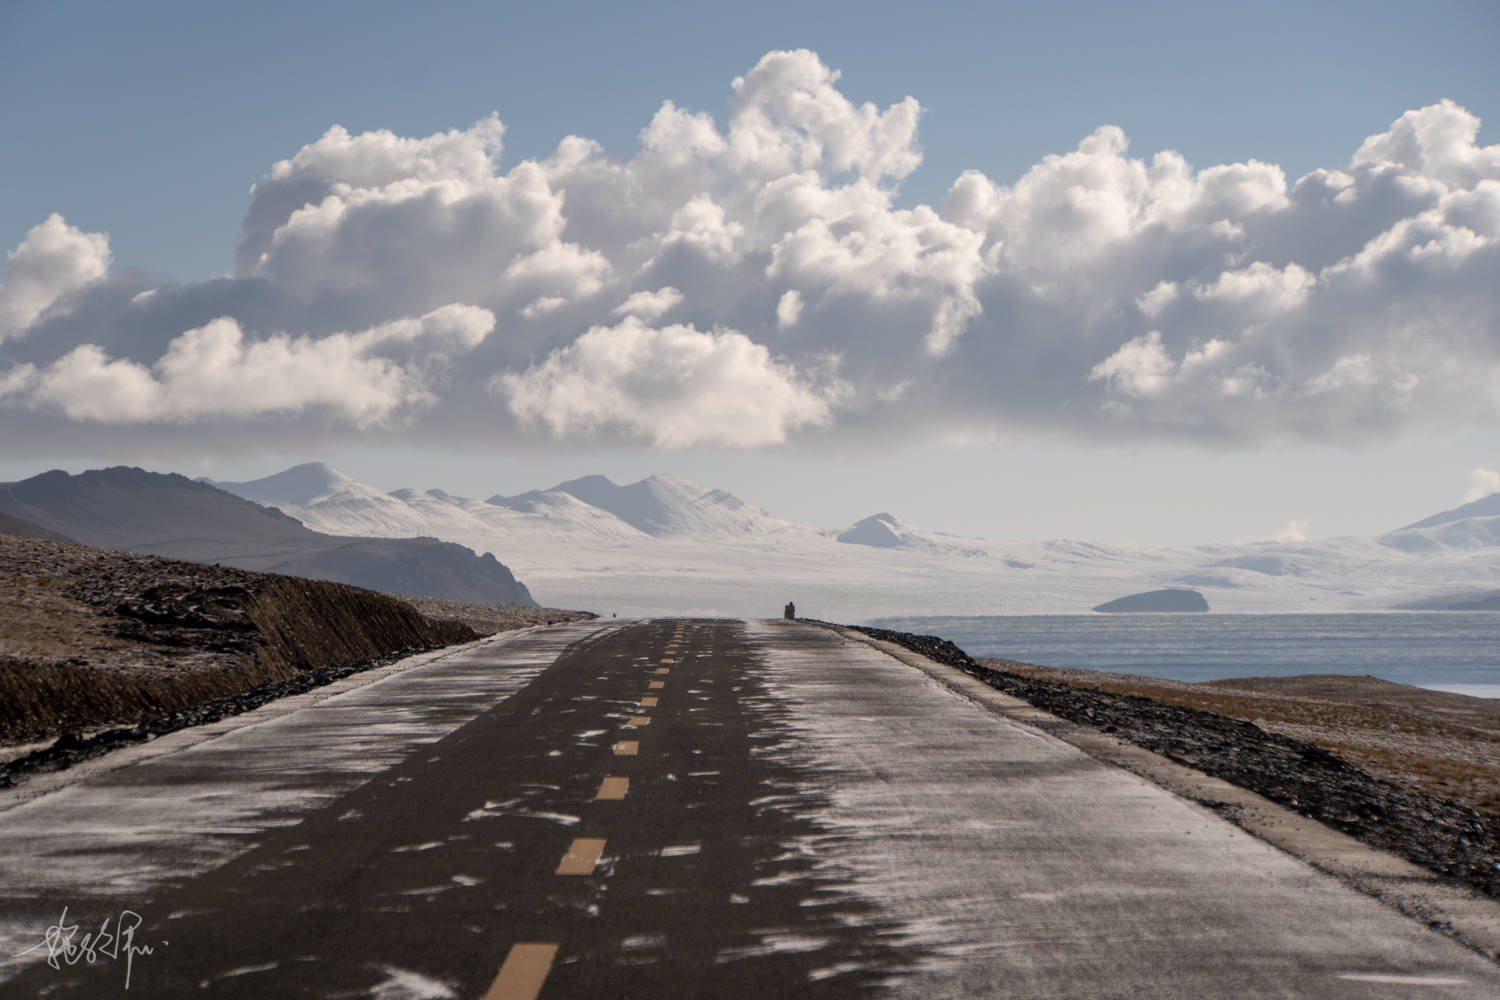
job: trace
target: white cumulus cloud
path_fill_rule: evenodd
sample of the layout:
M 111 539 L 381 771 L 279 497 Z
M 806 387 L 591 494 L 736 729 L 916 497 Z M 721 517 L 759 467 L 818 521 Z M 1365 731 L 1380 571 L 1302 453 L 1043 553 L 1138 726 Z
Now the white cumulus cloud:
M 652 291 L 640 291 L 632 294 L 622 303 L 611 311 L 614 316 L 635 315 L 647 320 L 655 320 L 682 302 L 684 297 L 679 290 L 669 286 Z
M 645 438 L 666 449 L 713 443 L 747 447 L 781 443 L 796 428 L 827 423 L 844 387 L 824 372 L 809 377 L 740 333 L 732 331 L 700 331 L 686 324 L 655 328 L 633 315 L 614 327 L 596 327 L 525 372 L 502 374 L 493 385 L 522 420 L 543 423 L 559 436 L 615 430 Z
M 1479 116 L 1449 100 L 1393 114 L 1388 130 L 1348 140 L 1349 158 L 1291 179 L 1269 158 L 1196 166 L 1172 149 L 1134 153 L 1124 130 L 1107 122 L 1012 179 L 970 169 L 954 180 L 940 207 L 900 201 L 899 185 L 921 162 L 919 101 L 909 96 L 881 108 L 851 93 L 815 52 L 772 51 L 726 85 L 724 107 L 699 110 L 665 99 L 628 150 L 569 135 L 547 157 L 506 163 L 500 114 L 423 138 L 334 127 L 268 169 L 252 190 L 231 277 L 182 287 L 110 270 L 108 240 L 51 215 L 9 254 L 0 295 L 0 397 L 9 420 L 28 415 L 28 432 L 87 438 L 87 423 L 249 419 L 304 414 L 368 433 L 473 426 L 498 443 L 529 434 L 563 440 L 611 433 L 659 445 L 753 446 L 865 427 L 938 439 L 1040 426 L 1078 434 L 1246 442 L 1355 440 L 1425 426 L 1492 426 L 1500 407 L 1500 146 L 1479 146 Z
M 1178 366 L 1163 348 L 1160 332 L 1153 330 L 1124 344 L 1111 356 L 1093 367 L 1089 374 L 1090 381 L 1108 380 L 1120 393 L 1139 398 L 1155 396 L 1165 390 Z
M 320 409 L 361 428 L 386 419 L 404 408 L 432 403 L 424 367 L 436 359 L 473 350 L 495 324 L 486 310 L 452 304 L 420 318 L 401 318 L 358 333 L 342 333 L 317 338 L 279 333 L 251 340 L 233 317 L 222 317 L 178 335 L 152 366 L 108 356 L 100 345 L 82 344 L 45 367 L 19 366 L 0 382 L 0 401 L 19 400 L 39 408 L 59 410 L 72 420 L 104 423 L 178 422 L 207 418 L 247 418 Z M 405 367 L 380 352 L 389 347 L 416 357 Z
M 1309 521 L 1289 520 L 1284 526 L 1273 535 L 1273 540 L 1279 542 L 1302 542 L 1308 540 Z
M 799 292 L 795 288 L 785 292 L 778 301 L 776 312 L 778 328 L 783 329 L 796 325 L 800 318 L 805 304 Z
M 1480 467 L 1471 471 L 1468 476 L 1469 487 L 1463 501 L 1467 503 L 1484 498 L 1500 491 L 1500 473 L 1493 467 Z
M 50 307 L 71 293 L 103 278 L 110 264 L 110 252 L 107 238 L 104 234 L 88 233 L 67 224 L 60 214 L 54 213 L 31 229 L 23 241 L 7 254 L 4 280 L 0 284 L 0 340 L 22 333 Z

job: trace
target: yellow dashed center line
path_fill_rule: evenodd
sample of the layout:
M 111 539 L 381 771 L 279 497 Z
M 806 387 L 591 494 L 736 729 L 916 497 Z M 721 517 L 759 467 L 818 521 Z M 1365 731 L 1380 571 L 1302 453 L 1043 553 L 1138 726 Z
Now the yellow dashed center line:
M 558 943 L 514 943 L 483 1000 L 536 1000 L 549 974 L 559 949 Z M 589 875 L 594 873 L 602 857 L 606 841 L 602 838 L 575 838 L 556 869 L 556 875 Z M 622 800 L 628 795 L 629 777 L 610 776 L 603 778 L 596 794 L 596 800 Z M 613 753 L 618 756 L 636 756 L 639 752 L 639 740 L 621 740 L 614 744 Z M 664 652 L 675 653 L 684 634 L 684 626 L 678 626 Z M 627 727 L 644 727 L 652 721 L 650 715 L 633 715 L 626 722 Z M 671 673 L 666 665 L 677 662 L 673 657 L 665 656 L 658 661 L 664 665 L 654 669 L 657 676 Z M 658 697 L 647 695 L 640 702 L 642 708 L 657 707 Z M 663 680 L 651 680 L 649 690 L 662 690 L 666 686 Z
M 604 838 L 579 838 L 573 840 L 567 852 L 556 870 L 556 875 L 589 875 L 593 873 L 602 855 L 605 843 Z
M 559 948 L 556 943 L 518 943 L 513 945 L 504 962 L 498 975 L 482 1000 L 534 1000 L 538 996 Z
M 625 798 L 628 791 L 629 783 L 629 777 L 611 777 L 603 778 L 595 799 L 602 800 L 620 800 Z
M 497 976 L 482 1000 L 536 1000 L 549 974 L 559 948 L 557 943 L 518 943 L 512 946 Z M 606 841 L 602 838 L 575 838 L 556 869 L 556 875 L 590 875 L 594 873 L 602 857 Z M 628 795 L 629 777 L 610 776 L 602 778 L 595 800 L 622 800 Z M 639 740 L 621 740 L 614 744 L 613 753 L 618 756 L 638 756 Z M 651 722 L 650 715 L 632 715 L 626 723 L 626 727 L 643 728 Z M 664 652 L 675 653 L 683 636 L 683 626 L 678 626 Z M 658 676 L 670 674 L 667 665 L 677 662 L 673 657 L 663 656 L 654 672 Z M 658 706 L 659 698 L 648 694 L 640 700 L 641 708 L 652 708 Z M 649 690 L 662 690 L 666 686 L 663 680 L 651 680 Z

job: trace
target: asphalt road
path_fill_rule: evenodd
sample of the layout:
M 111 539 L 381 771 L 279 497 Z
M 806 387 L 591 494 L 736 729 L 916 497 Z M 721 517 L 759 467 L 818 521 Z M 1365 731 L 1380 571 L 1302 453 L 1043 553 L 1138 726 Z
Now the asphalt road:
M 57 782 L 0 798 L 0 956 L 0 997 L 546 998 L 973 997 L 1491 997 L 1500 995 L 1500 967 L 1142 780 L 969 702 L 869 646 L 804 623 L 656 620 L 577 624 L 512 636 L 359 679 L 147 747 Z M 116 932 L 122 921 L 135 951 L 104 942 L 48 963 L 48 928 Z

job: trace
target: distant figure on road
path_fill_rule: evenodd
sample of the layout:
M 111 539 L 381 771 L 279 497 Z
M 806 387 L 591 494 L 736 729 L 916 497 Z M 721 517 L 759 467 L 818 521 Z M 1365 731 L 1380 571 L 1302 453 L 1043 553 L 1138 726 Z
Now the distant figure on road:
M 792 620 L 796 619 L 796 612 L 795 605 L 793 602 L 789 602 L 785 605 L 784 612 L 785 619 Z

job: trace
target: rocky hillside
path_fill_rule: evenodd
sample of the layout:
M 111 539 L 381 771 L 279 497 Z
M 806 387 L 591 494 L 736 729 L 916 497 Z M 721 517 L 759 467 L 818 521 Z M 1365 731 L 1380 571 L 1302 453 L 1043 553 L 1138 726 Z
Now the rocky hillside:
M 314 671 L 346 668 L 378 658 L 473 639 L 477 632 L 462 623 L 426 618 L 407 603 L 380 593 L 333 582 L 297 578 L 0 534 L 0 742 L 17 743 L 109 726 L 136 725 L 263 686 L 287 682 Z

